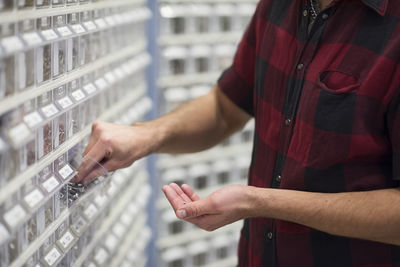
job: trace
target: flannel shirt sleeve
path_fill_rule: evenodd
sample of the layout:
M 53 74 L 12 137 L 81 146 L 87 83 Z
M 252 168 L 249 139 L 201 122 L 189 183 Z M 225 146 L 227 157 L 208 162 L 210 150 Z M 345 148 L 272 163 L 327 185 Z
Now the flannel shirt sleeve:
M 256 56 L 257 30 L 260 18 L 259 14 L 261 9 L 262 1 L 260 1 L 248 27 L 243 36 L 241 41 L 238 46 L 233 62 L 232 66 L 225 70 L 218 81 L 218 86 L 231 101 L 250 115 L 254 116 L 253 107 L 253 94 L 255 74 Z
M 388 108 L 387 113 L 387 125 L 389 134 L 389 138 L 391 143 L 392 149 L 392 169 L 393 179 L 400 182 L 400 88 L 399 88 L 397 96 L 393 99 Z

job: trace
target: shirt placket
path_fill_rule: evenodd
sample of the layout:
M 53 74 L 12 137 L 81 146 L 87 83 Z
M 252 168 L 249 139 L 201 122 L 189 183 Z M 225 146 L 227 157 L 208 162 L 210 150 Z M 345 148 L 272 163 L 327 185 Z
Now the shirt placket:
M 282 175 L 286 157 L 290 144 L 295 124 L 298 105 L 301 95 L 307 68 L 312 61 L 317 50 L 319 41 L 328 20 L 333 11 L 332 8 L 325 10 L 318 15 L 310 32 L 308 32 L 308 25 L 310 13 L 308 6 L 304 6 L 301 12 L 301 20 L 299 26 L 298 38 L 299 42 L 299 48 L 296 55 L 290 76 L 291 78 L 287 87 L 287 91 L 283 108 L 282 113 L 283 114 L 280 128 L 280 132 L 278 148 L 278 154 L 275 163 L 273 175 L 271 182 L 271 188 L 279 188 L 282 180 L 286 178 Z M 267 264 L 270 266 L 277 266 L 276 253 L 277 249 L 276 244 L 276 234 L 275 222 L 271 221 L 271 227 L 265 231 L 266 247 L 266 252 L 272 257 Z
M 293 61 L 294 63 L 289 77 L 292 77 L 288 83 L 286 96 L 282 112 L 283 114 L 280 127 L 280 132 L 278 148 L 278 153 L 274 168 L 273 178 L 271 184 L 271 188 L 279 188 L 281 182 L 284 178 L 282 175 L 286 155 L 289 148 L 296 120 L 296 116 L 298 108 L 298 104 L 301 96 L 307 69 L 311 63 L 317 51 L 319 42 L 329 18 L 333 11 L 333 7 L 321 12 L 316 19 L 309 35 L 308 32 L 308 23 L 310 14 L 306 5 L 302 11 L 302 18 L 300 22 L 298 37 L 299 40 L 306 40 L 303 42 L 299 41 L 299 48 Z

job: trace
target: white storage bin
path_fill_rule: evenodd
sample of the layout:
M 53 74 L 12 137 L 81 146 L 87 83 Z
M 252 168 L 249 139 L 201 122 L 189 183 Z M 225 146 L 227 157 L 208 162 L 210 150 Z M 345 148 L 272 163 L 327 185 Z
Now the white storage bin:
M 211 72 L 212 68 L 211 59 L 211 50 L 210 46 L 204 45 L 194 45 L 190 50 L 191 65 L 193 65 L 188 68 L 191 70 L 195 73 L 204 73 Z
M 232 255 L 231 254 L 232 238 L 229 236 L 225 234 L 219 234 L 218 236 L 210 240 L 210 242 L 212 245 L 213 256 L 212 259 L 214 261 L 218 261 L 223 260 L 227 258 Z
M 167 88 L 164 93 L 164 96 L 166 101 L 165 106 L 165 111 L 163 112 L 167 113 L 172 111 L 186 103 L 190 100 L 190 93 L 188 89 L 183 87 L 176 87 L 174 88 Z
M 185 248 L 181 247 L 172 247 L 174 248 L 168 249 L 164 252 L 163 252 L 161 257 L 163 261 L 165 267 L 189 267 L 188 262 L 189 262 L 187 258 L 188 256 Z
M 188 62 L 187 62 L 189 54 L 187 48 L 182 46 L 174 46 L 164 49 L 164 50 L 162 54 L 161 71 L 161 75 L 167 76 L 182 75 L 191 71 L 188 68 Z
M 189 167 L 189 174 L 190 180 L 189 185 L 191 185 L 192 186 L 194 190 L 203 190 L 215 183 L 214 179 L 212 179 L 210 167 L 208 164 L 196 163 L 196 164 Z
M 184 34 L 189 32 L 189 18 L 190 12 L 189 14 L 190 9 L 188 5 L 178 4 L 180 5 L 167 4 L 163 4 L 160 8 L 160 13 L 161 17 L 160 22 L 160 31 L 162 35 L 175 35 Z
M 192 243 L 188 246 L 188 250 L 189 258 L 191 262 L 190 266 L 197 267 L 199 266 L 203 266 L 209 263 L 210 263 L 211 259 L 210 247 L 208 242 L 204 241 L 196 241 L 198 242 Z
M 214 7 L 215 11 L 214 12 L 216 20 L 213 22 L 217 24 L 218 30 L 220 32 L 232 32 L 234 29 L 234 22 L 236 18 L 235 13 L 236 10 L 234 5 L 232 4 L 218 4 Z
M 217 180 L 218 185 L 226 185 L 232 182 L 233 180 L 232 174 L 231 172 L 233 165 L 233 161 L 227 160 L 217 160 L 213 165 L 213 171 L 215 175 L 215 179 Z
M 191 18 L 193 22 L 193 29 L 194 33 L 206 33 L 214 31 L 216 31 L 217 30 L 213 28 L 212 19 L 212 7 L 211 5 L 203 4 L 193 4 L 191 7 Z

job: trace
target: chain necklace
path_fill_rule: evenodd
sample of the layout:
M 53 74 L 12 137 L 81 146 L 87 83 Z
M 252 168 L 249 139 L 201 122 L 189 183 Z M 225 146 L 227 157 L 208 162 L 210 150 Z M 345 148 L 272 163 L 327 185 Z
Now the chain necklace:
M 310 6 L 311 15 L 313 19 L 314 21 L 318 15 L 319 11 L 320 13 L 320 8 L 318 0 L 310 0 Z

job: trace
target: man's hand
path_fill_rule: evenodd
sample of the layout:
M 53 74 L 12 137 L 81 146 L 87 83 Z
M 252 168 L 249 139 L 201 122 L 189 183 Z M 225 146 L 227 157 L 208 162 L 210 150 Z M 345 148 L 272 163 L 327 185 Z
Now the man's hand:
M 129 166 L 135 161 L 145 156 L 151 152 L 152 148 L 156 142 L 151 136 L 151 130 L 143 124 L 139 124 L 131 126 L 120 125 L 101 122 L 93 123 L 92 132 L 89 143 L 84 152 L 84 154 L 89 160 L 84 160 L 78 170 L 78 175 L 71 181 L 76 183 L 80 182 L 84 184 L 88 184 L 92 180 L 98 176 L 100 166 L 95 162 L 99 162 L 107 171 L 112 171 Z
M 167 115 L 153 121 L 142 123 L 137 123 L 132 126 L 126 126 L 100 122 L 94 123 L 88 146 L 85 150 L 86 159 L 78 169 L 78 175 L 71 181 L 86 184 L 95 178 L 99 172 L 103 172 L 96 162 L 100 163 L 108 171 L 113 171 L 120 168 L 127 167 L 135 161 L 151 153 L 187 153 L 198 152 L 213 146 L 226 138 L 243 127 L 251 117 L 239 108 L 224 95 L 217 86 L 216 87 L 207 94 L 181 107 Z
M 228 186 L 213 193 L 205 199 L 200 199 L 196 193 L 189 186 L 184 184 L 180 187 L 174 183 L 163 187 L 163 191 L 173 208 L 178 218 L 182 219 L 194 224 L 203 229 L 208 231 L 212 231 L 231 223 L 248 217 L 250 207 L 247 195 L 250 187 L 246 186 L 236 185 Z

